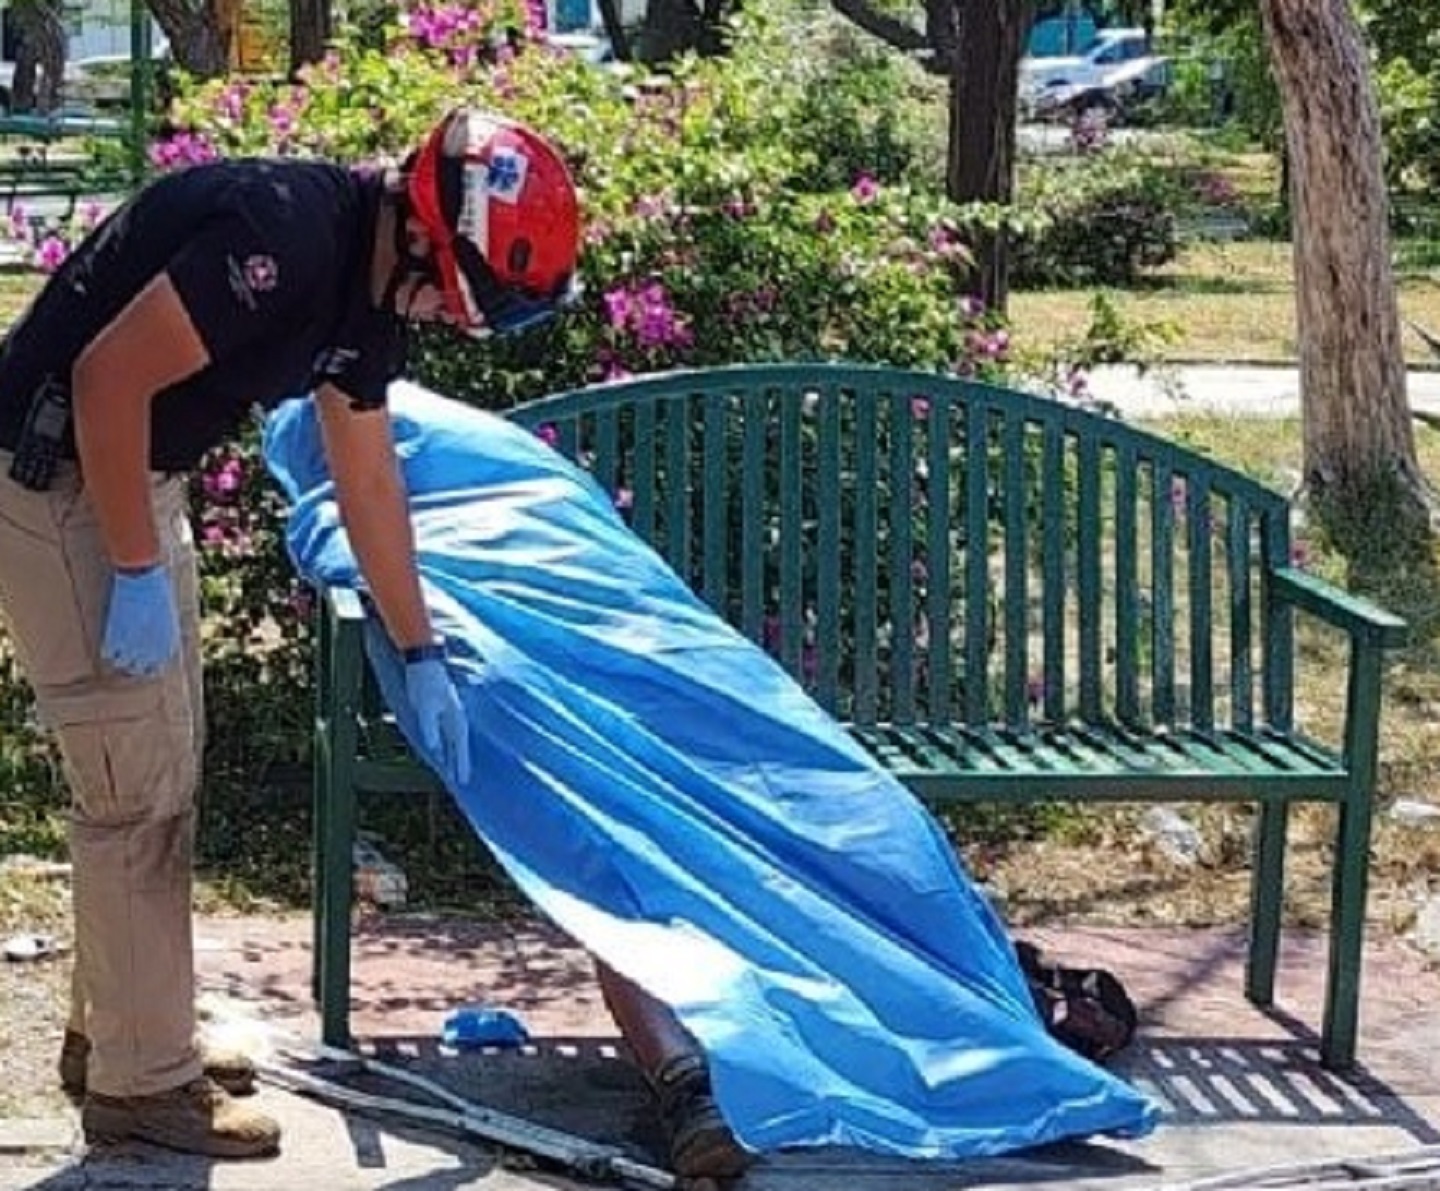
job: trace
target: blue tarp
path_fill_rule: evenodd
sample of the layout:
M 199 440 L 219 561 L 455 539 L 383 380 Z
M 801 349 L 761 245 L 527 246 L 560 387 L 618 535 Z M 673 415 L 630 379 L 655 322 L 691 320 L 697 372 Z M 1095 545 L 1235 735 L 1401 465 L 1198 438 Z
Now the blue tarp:
M 753 1149 L 846 1144 L 902 1156 L 961 1159 L 1096 1133 L 1141 1135 L 1154 1126 L 1155 1108 L 1131 1087 L 1053 1041 L 1039 1022 L 1004 927 L 964 872 L 934 819 L 902 786 L 879 769 L 766 653 L 726 625 L 627 527 L 592 478 L 519 426 L 402 382 L 390 393 L 397 441 L 410 493 L 426 600 L 451 649 L 450 669 L 470 718 L 473 780 L 452 791 L 474 828 L 536 905 L 592 952 L 672 1007 L 708 1053 L 717 1099 L 739 1138 Z M 271 416 L 264 443 L 268 464 L 294 501 L 287 542 L 300 572 L 330 584 L 360 586 L 325 469 L 312 401 L 292 400 Z M 384 692 L 412 743 L 421 752 L 396 654 L 377 628 L 368 643 Z

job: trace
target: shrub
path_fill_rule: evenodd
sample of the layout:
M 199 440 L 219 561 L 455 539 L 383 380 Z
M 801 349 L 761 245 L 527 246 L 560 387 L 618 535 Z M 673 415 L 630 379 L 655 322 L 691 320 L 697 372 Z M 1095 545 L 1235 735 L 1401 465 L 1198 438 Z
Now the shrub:
M 1033 224 L 1014 238 L 1012 250 L 1012 281 L 1016 286 L 1133 285 L 1143 270 L 1173 261 L 1179 249 L 1174 211 L 1180 200 L 1169 166 L 1114 148 L 1103 152 L 1034 165 L 1022 178 L 1019 200 Z
M 1440 64 L 1427 74 L 1418 69 L 1406 58 L 1398 57 L 1382 63 L 1377 70 L 1376 84 L 1384 133 L 1387 182 L 1393 192 L 1433 190 L 1440 181 L 1440 113 Z
M 871 176 L 884 185 L 911 181 L 917 156 L 916 131 L 906 127 L 906 114 L 918 111 L 916 69 L 894 53 L 860 37 L 849 23 L 833 16 L 815 35 L 816 44 L 806 47 L 805 58 L 813 63 L 813 83 L 802 90 L 788 135 L 803 162 L 791 181 L 795 188 L 810 192 L 843 191 L 859 176 Z M 933 125 L 925 130 L 933 137 Z

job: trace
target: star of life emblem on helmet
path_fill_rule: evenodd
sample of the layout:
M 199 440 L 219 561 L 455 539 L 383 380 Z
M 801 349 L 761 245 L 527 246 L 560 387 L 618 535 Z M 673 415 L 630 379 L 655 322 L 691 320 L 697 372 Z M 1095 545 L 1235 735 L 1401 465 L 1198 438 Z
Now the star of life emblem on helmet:
M 528 165 L 526 158 L 517 152 L 502 150 L 495 153 L 488 164 L 486 176 L 486 188 L 490 196 L 498 200 L 513 203 L 517 201 L 524 186 Z

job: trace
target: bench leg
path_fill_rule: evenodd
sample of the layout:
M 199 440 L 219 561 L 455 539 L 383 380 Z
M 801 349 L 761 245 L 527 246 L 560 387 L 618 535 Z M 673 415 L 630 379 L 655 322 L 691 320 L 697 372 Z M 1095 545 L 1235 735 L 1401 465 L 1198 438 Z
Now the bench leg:
M 324 953 L 325 933 L 322 928 L 326 918 L 329 890 L 325 875 L 322 841 L 328 838 L 329 826 L 328 814 L 330 781 L 328 759 L 328 747 L 321 747 L 317 734 L 312 783 L 312 813 L 311 868 L 313 892 L 311 997 L 317 1007 L 323 1000 L 322 957 Z
M 316 643 L 316 729 L 314 741 L 314 805 L 313 868 L 315 888 L 313 971 L 312 991 L 320 1008 L 322 1041 L 337 1048 L 350 1046 L 349 1003 L 351 972 L 351 918 L 353 902 L 353 849 L 356 823 L 355 762 L 358 734 L 356 724 L 363 665 L 360 627 L 337 619 L 322 605 Z
M 1333 1071 L 1353 1066 L 1357 1047 L 1358 1015 L 1368 881 L 1372 814 L 1370 790 L 1356 789 L 1340 807 L 1333 884 L 1329 961 L 1321 1045 L 1322 1066 Z
M 1245 990 L 1247 998 L 1257 1006 L 1268 1007 L 1273 1004 L 1279 940 L 1283 909 L 1285 848 L 1288 823 L 1288 804 L 1281 802 L 1262 802 L 1259 809 L 1253 852 L 1249 950 L 1247 955 Z
M 317 995 L 320 1009 L 322 1042 L 331 1047 L 349 1047 L 349 1005 L 351 974 L 351 920 L 353 904 L 353 852 L 356 815 L 352 768 L 342 757 L 331 757 L 327 765 L 317 768 L 317 826 L 314 858 L 317 888 L 316 925 Z

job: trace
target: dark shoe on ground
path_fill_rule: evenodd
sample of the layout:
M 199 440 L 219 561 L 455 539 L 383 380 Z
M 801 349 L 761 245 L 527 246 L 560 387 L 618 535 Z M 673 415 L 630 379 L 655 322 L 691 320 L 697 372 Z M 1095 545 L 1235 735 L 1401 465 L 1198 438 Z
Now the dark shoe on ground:
M 675 1173 L 686 1179 L 730 1180 L 738 1177 L 751 1165 L 752 1157 L 737 1141 L 713 1099 L 707 1070 L 702 1058 L 687 1056 L 671 1062 L 657 1073 L 654 1084 L 669 1138 L 671 1168 Z
M 247 1095 L 254 1091 L 256 1071 L 252 1060 L 242 1053 L 209 1047 L 202 1043 L 200 1048 L 204 1074 L 230 1094 L 236 1096 Z M 68 1029 L 65 1034 L 58 1066 L 61 1084 L 67 1095 L 77 1102 L 84 1099 L 87 1088 L 87 1068 L 90 1045 L 88 1038 Z
M 184 1152 L 219 1158 L 250 1158 L 271 1156 L 278 1152 L 280 1131 L 275 1120 L 233 1099 L 216 1083 L 203 1077 L 174 1090 L 144 1097 L 119 1098 L 88 1093 L 82 1109 L 82 1125 L 88 1142 L 141 1141 Z

